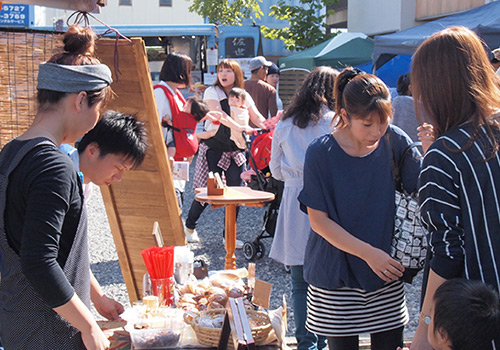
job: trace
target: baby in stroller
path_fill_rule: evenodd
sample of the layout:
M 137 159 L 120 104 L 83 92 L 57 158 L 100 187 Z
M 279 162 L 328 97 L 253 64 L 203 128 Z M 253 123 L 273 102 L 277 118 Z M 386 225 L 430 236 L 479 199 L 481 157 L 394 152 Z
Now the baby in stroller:
M 243 248 L 244 257 L 249 260 L 261 259 L 265 253 L 265 247 L 261 239 L 270 238 L 274 237 L 280 204 L 284 186 L 282 181 L 274 179 L 270 172 L 269 166 L 271 151 L 272 138 L 274 130 L 266 130 L 256 137 L 251 144 L 247 141 L 247 147 L 249 150 L 249 157 L 251 169 L 241 174 L 241 177 L 251 189 L 275 193 L 275 199 L 267 204 L 267 209 L 264 215 L 264 222 L 261 230 L 253 242 L 245 242 Z

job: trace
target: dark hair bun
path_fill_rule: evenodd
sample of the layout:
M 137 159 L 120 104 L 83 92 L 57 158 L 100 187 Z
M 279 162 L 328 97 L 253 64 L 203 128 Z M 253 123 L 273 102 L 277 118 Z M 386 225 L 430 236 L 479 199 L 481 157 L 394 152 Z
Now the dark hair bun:
M 64 46 L 64 50 L 70 54 L 93 55 L 94 51 L 96 36 L 92 29 L 86 27 L 82 27 L 74 25 L 69 27 L 64 36 L 63 40 Z

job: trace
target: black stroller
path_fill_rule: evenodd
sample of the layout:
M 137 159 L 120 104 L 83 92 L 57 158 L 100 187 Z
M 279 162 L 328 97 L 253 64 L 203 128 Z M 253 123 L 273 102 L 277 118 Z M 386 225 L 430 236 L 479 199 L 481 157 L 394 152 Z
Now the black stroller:
M 243 249 L 244 256 L 247 260 L 252 261 L 256 259 L 261 259 L 265 253 L 265 247 L 261 239 L 270 238 L 274 237 L 280 204 L 284 187 L 284 183 L 273 178 L 270 173 L 269 166 L 271 151 L 271 144 L 273 131 L 261 133 L 251 144 L 247 142 L 250 164 L 256 175 L 251 175 L 251 179 L 248 183 L 249 187 L 255 190 L 259 190 L 274 193 L 275 199 L 267 204 L 267 209 L 264 216 L 264 221 L 262 229 L 253 242 L 244 242 Z

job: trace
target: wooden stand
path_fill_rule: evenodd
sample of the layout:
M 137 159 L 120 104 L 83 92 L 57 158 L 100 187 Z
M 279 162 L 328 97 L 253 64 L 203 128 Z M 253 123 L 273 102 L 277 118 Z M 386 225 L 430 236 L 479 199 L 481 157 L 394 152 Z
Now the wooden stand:
M 215 173 L 215 176 L 211 171 L 207 179 L 207 194 L 210 195 L 224 195 L 225 191 L 225 188 L 220 177 L 218 173 Z
M 226 254 L 225 269 L 236 269 L 236 257 L 234 253 L 236 246 L 236 206 L 243 205 L 262 206 L 265 202 L 273 200 L 275 196 L 269 192 L 259 191 L 253 190 L 248 187 L 241 187 L 231 186 L 223 188 L 223 193 L 216 195 L 210 195 L 207 188 L 199 188 L 195 190 L 196 194 L 195 198 L 197 201 L 211 204 L 212 208 L 224 206 L 226 211 L 225 220 L 225 242 Z

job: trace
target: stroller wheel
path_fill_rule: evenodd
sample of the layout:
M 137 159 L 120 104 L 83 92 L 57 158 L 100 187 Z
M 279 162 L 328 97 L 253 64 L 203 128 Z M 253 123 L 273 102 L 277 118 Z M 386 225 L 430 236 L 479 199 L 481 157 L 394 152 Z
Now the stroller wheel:
M 256 242 L 254 242 L 254 246 L 258 247 L 257 248 L 257 252 L 256 255 L 257 259 L 262 259 L 264 256 L 265 252 L 265 248 L 264 244 L 260 241 Z
M 244 256 L 246 259 L 251 261 L 255 259 L 257 253 L 257 249 L 253 242 L 245 242 L 243 246 L 243 252 Z

